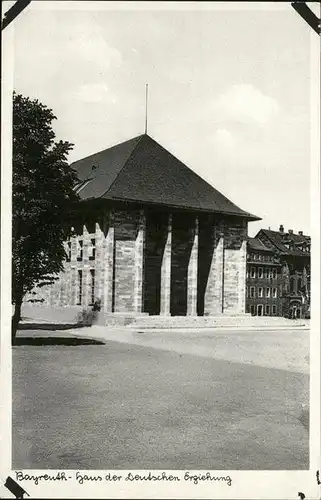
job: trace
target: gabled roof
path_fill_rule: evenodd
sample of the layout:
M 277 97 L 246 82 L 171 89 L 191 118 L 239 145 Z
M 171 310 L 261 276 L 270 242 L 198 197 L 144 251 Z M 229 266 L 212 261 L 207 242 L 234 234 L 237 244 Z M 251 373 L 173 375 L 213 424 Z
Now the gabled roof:
M 268 252 L 273 253 L 273 249 L 268 247 L 262 242 L 257 238 L 253 238 L 249 237 L 248 240 L 248 245 L 249 249 L 260 251 Z
M 305 252 L 299 249 L 301 245 L 310 245 L 311 241 L 309 236 L 305 235 L 301 235 L 293 233 L 287 233 L 276 231 L 269 230 L 265 229 L 261 229 L 258 233 L 255 238 L 260 238 L 261 235 L 265 236 L 273 245 L 277 249 L 284 254 L 296 256 L 304 256 L 308 257 L 310 254 L 310 252 Z M 288 243 L 292 243 L 293 248 L 289 248 L 285 245 Z
M 79 195 L 82 200 L 98 199 L 118 200 L 161 205 L 185 209 L 228 214 L 243 217 L 249 220 L 260 220 L 260 218 L 242 210 L 185 165 L 148 135 L 144 134 L 75 162 L 71 166 L 75 169 L 82 184 L 79 188 Z

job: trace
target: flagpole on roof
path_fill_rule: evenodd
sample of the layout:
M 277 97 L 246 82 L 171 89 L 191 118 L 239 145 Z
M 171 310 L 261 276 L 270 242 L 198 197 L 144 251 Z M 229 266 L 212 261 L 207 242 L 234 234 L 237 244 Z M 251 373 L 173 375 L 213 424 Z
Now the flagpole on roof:
M 147 134 L 148 118 L 148 83 L 146 83 L 145 90 L 145 134 Z

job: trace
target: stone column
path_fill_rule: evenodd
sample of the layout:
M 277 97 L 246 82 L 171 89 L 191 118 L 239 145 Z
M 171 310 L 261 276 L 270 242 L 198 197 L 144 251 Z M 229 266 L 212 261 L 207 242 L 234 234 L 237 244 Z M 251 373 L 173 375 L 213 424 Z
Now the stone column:
M 65 306 L 70 305 L 70 302 L 68 300 L 70 269 L 70 263 L 65 260 L 63 264 L 63 270 L 60 274 L 60 306 L 64 307 Z M 68 241 L 64 242 L 64 248 L 67 256 L 68 254 Z
M 224 271 L 224 234 L 219 226 L 214 229 L 214 246 L 212 260 L 205 293 L 204 308 L 204 314 L 209 316 L 222 314 L 223 306 Z
M 77 253 L 77 237 L 71 237 L 71 250 L 70 273 L 70 301 L 71 305 L 77 305 L 78 301 L 78 276 Z
M 143 299 L 144 277 L 144 255 L 146 232 L 146 219 L 145 215 L 144 210 L 141 210 L 139 215 L 138 226 L 138 231 L 136 240 L 135 245 L 135 269 L 134 290 L 134 294 L 133 298 L 134 300 L 133 309 L 135 313 L 141 313 L 143 310 Z
M 103 309 L 105 313 L 109 313 L 113 312 L 113 291 L 114 269 L 114 213 L 111 211 L 109 214 L 109 220 L 107 234 L 104 243 L 104 271 L 103 294 Z
M 190 257 L 188 268 L 187 293 L 187 315 L 196 316 L 197 314 L 197 288 L 198 266 L 198 257 L 199 235 L 199 231 L 198 216 L 195 219 L 195 225 L 193 229 L 193 240 Z
M 96 221 L 95 228 L 95 258 L 93 262 L 95 270 L 95 298 L 101 301 L 101 305 L 103 302 L 103 291 L 104 269 L 104 234 L 99 224 Z
M 85 225 L 83 227 L 83 306 L 88 307 L 91 301 L 91 281 L 90 276 L 89 263 L 88 248 L 90 243 L 90 239 L 88 231 Z
M 171 264 L 172 242 L 172 214 L 169 214 L 168 219 L 167 232 L 167 236 L 165 244 L 161 267 L 161 279 L 160 302 L 160 315 L 170 315 L 171 289 Z
M 246 260 L 247 248 L 247 244 L 246 240 L 243 240 L 240 250 L 239 274 L 238 279 L 239 304 L 238 310 L 239 314 L 245 314 L 245 302 L 246 280 Z

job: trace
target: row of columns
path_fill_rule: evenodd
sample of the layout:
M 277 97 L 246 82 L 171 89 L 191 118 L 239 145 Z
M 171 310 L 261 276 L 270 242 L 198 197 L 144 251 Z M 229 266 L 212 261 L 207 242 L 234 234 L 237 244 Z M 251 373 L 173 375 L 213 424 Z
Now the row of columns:
M 70 304 L 74 305 L 78 304 L 79 286 L 79 270 L 82 270 L 82 302 L 85 306 L 91 302 L 91 279 L 95 279 L 95 298 L 102 298 L 102 311 L 106 313 L 119 312 L 115 300 L 118 296 L 115 287 L 115 280 L 122 279 L 115 270 L 115 214 L 110 211 L 105 228 L 96 223 L 95 238 L 96 257 L 94 262 L 89 261 L 88 248 L 91 236 L 85 226 L 83 232 L 83 257 L 81 267 L 77 261 L 77 238 L 71 238 L 71 261 L 63 278 L 64 283 L 63 287 L 50 294 L 51 301 L 57 302 L 57 292 L 60 296 L 60 302 L 65 305 Z M 204 315 L 221 314 L 229 308 L 226 299 L 232 291 L 234 296 L 240 296 L 235 311 L 242 313 L 245 309 L 246 242 L 244 241 L 240 250 L 232 250 L 239 255 L 228 255 L 224 260 L 224 233 L 218 228 L 219 233 L 215 238 L 217 242 L 212 258 L 204 299 Z M 143 312 L 144 302 L 144 268 L 146 228 L 146 215 L 142 209 L 138 215 L 137 235 L 131 250 L 134 257 L 133 273 L 130 280 L 130 285 L 132 300 L 130 306 L 131 312 L 138 314 Z M 160 314 L 166 316 L 171 315 L 171 297 L 172 289 L 171 282 L 173 247 L 173 221 L 172 214 L 168 214 L 165 244 L 162 257 L 160 279 Z M 186 314 L 192 316 L 197 316 L 199 232 L 199 219 L 195 217 L 193 227 L 191 227 L 190 253 L 187 271 L 187 303 Z M 231 283 L 224 283 L 225 275 L 231 273 L 231 269 L 226 266 L 233 266 L 232 271 L 237 277 L 235 288 L 231 289 Z M 91 276 L 91 269 L 94 269 L 95 276 Z
M 103 301 L 103 311 L 106 313 L 112 313 L 114 308 L 114 291 L 115 269 L 114 254 L 115 236 L 114 219 L 112 211 L 109 216 L 107 233 L 105 237 L 102 231 L 97 233 L 97 224 L 96 227 L 96 271 L 97 279 L 103 283 L 97 283 L 100 288 Z M 133 305 L 132 312 L 139 314 L 143 311 L 143 300 L 144 278 L 143 274 L 144 260 L 144 251 L 146 232 L 146 218 L 143 210 L 139 213 L 138 230 L 135 245 L 135 270 L 133 296 Z M 171 277 L 172 255 L 172 214 L 169 214 L 167 223 L 166 238 L 161 266 L 160 291 L 160 315 L 171 315 Z M 196 217 L 194 226 L 192 229 L 192 244 L 188 268 L 187 293 L 187 314 L 193 316 L 197 316 L 197 296 L 198 262 L 199 230 L 198 218 Z M 100 262 L 102 267 L 97 269 Z M 74 279 L 78 278 L 75 274 Z M 73 298 L 75 303 L 76 297 Z M 73 255 L 75 251 L 73 248 Z
M 205 292 L 204 313 L 208 315 L 224 313 L 225 307 L 225 300 L 224 279 L 226 263 L 224 261 L 224 233 L 220 232 L 217 246 L 214 253 L 210 271 L 210 277 L 208 281 L 209 289 Z M 144 279 L 143 273 L 144 263 L 144 251 L 146 232 L 146 218 L 143 210 L 139 213 L 138 230 L 135 245 L 135 269 L 132 312 L 139 314 L 143 311 L 143 301 Z M 165 316 L 171 314 L 171 293 L 172 249 L 173 225 L 172 214 L 168 214 L 166 237 L 161 266 L 160 287 L 160 314 Z M 103 250 L 104 254 L 103 291 L 103 310 L 107 313 L 113 312 L 114 284 L 114 239 L 114 225 L 113 216 L 111 212 L 109 222 L 109 228 L 104 243 Z M 191 229 L 192 233 L 192 241 L 187 273 L 187 315 L 197 316 L 198 265 L 199 237 L 199 224 L 198 217 L 195 217 L 194 225 Z M 237 286 L 240 297 L 244 296 L 244 300 L 240 300 L 236 310 L 241 313 L 245 307 L 245 290 L 246 243 L 244 240 L 240 254 L 241 260 L 239 265 Z
M 109 213 L 108 230 L 101 249 L 104 255 L 103 259 L 99 259 L 99 246 L 96 235 L 97 247 L 97 262 L 104 262 L 103 279 L 103 309 L 105 313 L 109 313 L 113 312 L 113 302 L 114 288 L 113 281 L 115 280 L 114 271 L 114 225 L 113 214 Z M 144 279 L 143 275 L 144 257 L 144 249 L 146 233 L 146 218 L 143 210 L 139 213 L 138 230 L 135 245 L 135 271 L 133 297 L 133 312 L 138 314 L 143 312 L 143 297 Z M 167 223 L 166 240 L 162 259 L 160 285 L 160 315 L 171 315 L 171 276 L 172 254 L 172 214 L 169 214 Z M 193 230 L 193 239 L 188 268 L 187 295 L 187 315 L 197 316 L 197 285 L 198 263 L 199 229 L 198 219 L 196 216 Z

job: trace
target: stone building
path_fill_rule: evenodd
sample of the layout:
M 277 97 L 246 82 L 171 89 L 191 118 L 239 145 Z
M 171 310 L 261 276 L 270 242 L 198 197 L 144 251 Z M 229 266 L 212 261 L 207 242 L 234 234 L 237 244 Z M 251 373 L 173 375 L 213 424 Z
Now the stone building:
M 261 229 L 254 238 L 249 238 L 248 242 L 247 261 L 246 311 L 254 315 L 274 315 L 292 318 L 310 317 L 310 249 L 311 241 L 309 236 L 305 235 L 300 231 L 297 235 L 291 230 L 285 232 L 282 224 L 278 231 Z
M 282 316 L 282 309 L 280 300 L 282 276 L 280 260 L 273 250 L 265 245 L 257 238 L 249 238 L 247 246 L 247 262 L 246 285 L 246 312 L 254 316 Z
M 96 301 L 101 302 L 101 310 L 106 315 L 117 313 L 125 315 L 138 315 L 143 313 L 153 315 L 233 315 L 245 313 L 246 249 L 248 221 L 260 220 L 255 216 L 242 210 L 206 182 L 149 136 L 145 134 L 75 162 L 71 166 L 77 171 L 80 182 L 75 188 L 81 199 L 74 212 L 74 235 L 65 245 L 67 257 L 64 271 L 55 284 L 41 291 L 44 304 L 58 307 L 73 306 L 89 307 Z

